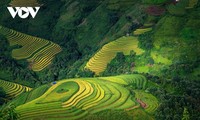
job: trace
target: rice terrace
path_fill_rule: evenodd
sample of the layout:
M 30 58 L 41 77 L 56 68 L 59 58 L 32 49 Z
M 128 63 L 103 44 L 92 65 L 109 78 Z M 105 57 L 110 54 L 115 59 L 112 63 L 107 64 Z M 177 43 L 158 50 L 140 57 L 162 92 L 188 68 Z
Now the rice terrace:
M 134 96 L 124 85 L 129 86 L 136 85 L 138 90 L 136 93 L 137 99 L 144 99 L 137 96 L 138 92 L 143 93 L 145 88 L 147 84 L 147 80 L 144 76 L 136 75 L 124 75 L 122 76 L 114 76 L 111 78 L 104 77 L 100 78 L 82 78 L 76 79 L 62 80 L 58 82 L 54 85 L 49 85 L 45 87 L 50 87 L 40 96 L 35 97 L 31 100 L 29 99 L 33 96 L 32 92 L 42 92 L 38 89 L 42 89 L 40 87 L 23 95 L 18 98 L 13 100 L 11 104 L 16 104 L 20 105 L 15 109 L 20 115 L 20 119 L 50 119 L 56 118 L 56 119 L 60 118 L 61 119 L 65 118 L 70 119 L 80 119 L 84 117 L 89 114 L 97 113 L 108 109 L 129 111 L 128 109 L 135 107 L 139 108 L 141 107 Z M 143 109 L 149 113 L 153 112 L 157 109 L 158 105 L 158 100 L 150 94 L 146 93 L 147 94 L 142 94 L 147 105 L 147 107 Z M 109 81 L 116 78 L 115 77 L 120 79 L 122 81 L 117 83 Z M 33 93 L 36 95 L 41 94 L 39 93 Z M 27 99 L 29 100 L 27 103 Z
M 12 52 L 12 57 L 19 60 L 22 59 L 27 59 L 28 62 L 31 62 L 31 69 L 34 71 L 39 71 L 43 69 L 49 65 L 55 54 L 59 53 L 61 50 L 60 46 L 49 41 L 38 38 L 20 33 L 13 30 L 10 30 L 1 26 L 0 27 L 0 32 L 7 37 L 8 40 L 11 46 L 16 45 L 20 45 L 24 47 L 18 49 L 14 49 Z
M 0 0 L 0 120 L 200 120 L 200 28 L 200 0 Z

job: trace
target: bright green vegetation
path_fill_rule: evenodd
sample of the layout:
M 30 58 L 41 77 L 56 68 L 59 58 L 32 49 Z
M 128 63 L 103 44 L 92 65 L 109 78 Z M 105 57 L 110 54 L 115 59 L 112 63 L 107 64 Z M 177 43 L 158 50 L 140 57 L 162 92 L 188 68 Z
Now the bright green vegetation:
M 123 85 L 134 85 L 139 87 L 137 88 L 145 87 L 147 83 L 145 76 L 134 74 L 136 75 L 125 75 L 109 77 L 93 78 L 84 78 L 64 80 L 59 81 L 53 85 L 44 85 L 35 89 L 30 92 L 22 94 L 17 98 L 10 103 L 17 106 L 15 110 L 20 115 L 20 119 L 49 119 L 80 119 L 85 118 L 90 115 L 98 113 L 102 111 L 109 110 L 125 110 L 127 111 L 136 109 L 140 107 L 138 101 L 137 103 L 136 98 L 139 98 L 149 105 L 145 110 L 149 112 L 154 113 L 157 107 L 157 99 L 148 93 L 145 93 L 144 90 L 135 91 L 136 97 L 134 98 L 133 94 Z M 156 102 L 151 102 L 152 98 Z M 139 92 L 142 96 L 142 97 L 138 95 Z M 154 107 L 153 103 L 156 103 Z
M 172 64 L 172 61 L 166 58 L 165 58 L 159 54 L 155 52 L 151 52 L 151 56 L 153 59 L 155 63 L 159 63 L 168 65 Z
M 7 28 L 0 26 L 0 33 L 4 35 L 8 40 L 11 46 L 18 45 L 23 47 L 16 49 L 15 48 L 12 52 L 12 57 L 18 60 L 25 59 L 29 62 L 29 69 L 31 69 L 34 71 L 40 71 L 48 66 L 52 61 L 55 55 L 59 53 L 61 51 L 61 47 L 58 45 L 52 42 L 39 38 L 24 34 Z
M 2 80 L 0 80 L 0 87 L 3 88 L 4 92 L 5 91 L 7 98 L 14 98 L 21 94 L 21 93 L 31 91 L 29 90 L 33 89 L 25 86 L 22 86 L 22 85 L 6 81 Z
M 131 50 L 132 50 L 138 55 L 142 54 L 143 52 L 143 50 L 139 48 L 138 47 L 138 41 L 136 37 L 125 37 L 125 36 L 120 38 L 115 41 L 109 43 L 103 46 L 87 63 L 85 68 L 89 69 L 97 74 L 101 73 L 102 72 L 106 69 L 108 63 L 115 57 L 118 52 L 122 52 L 126 55 L 129 55 Z
M 49 102 L 53 102 L 57 100 L 60 101 L 64 101 L 70 98 L 74 94 L 78 91 L 79 87 L 77 83 L 73 82 L 66 82 L 68 83 L 63 83 L 58 87 L 51 92 L 52 93 L 47 94 L 46 98 L 40 101 L 42 103 Z
M 165 74 L 165 70 L 169 69 L 172 65 L 176 66 L 176 65 L 181 67 L 181 63 L 183 67 L 184 66 L 189 62 L 190 63 L 197 64 L 198 58 L 198 52 L 200 51 L 199 47 L 200 43 L 198 40 L 199 31 L 197 27 L 198 26 L 199 26 L 200 21 L 195 18 L 190 16 L 186 21 L 184 17 L 180 17 L 171 15 L 166 15 L 159 20 L 156 27 L 155 28 L 154 32 L 150 34 L 146 33 L 143 33 L 145 34 L 139 36 L 140 43 L 140 47 L 145 48 L 146 46 L 146 52 L 143 56 L 139 56 L 135 58 L 135 67 L 134 71 L 141 73 L 149 73 L 153 75 L 159 76 L 163 74 Z M 184 73 L 184 68 L 187 72 L 190 68 L 188 67 L 179 69 L 182 75 L 183 74 L 189 74 L 186 72 Z M 153 39 L 151 40 L 148 39 Z
M 135 74 L 131 75 L 124 75 L 109 77 L 100 77 L 100 79 L 113 82 L 124 85 L 128 85 L 133 84 L 138 88 L 142 89 L 146 89 L 147 80 L 146 79 L 143 75 Z
M 26 101 L 27 102 L 31 101 L 39 97 L 45 93 L 48 89 L 50 86 L 51 85 L 41 85 L 43 86 L 38 87 L 40 88 L 34 89 L 29 93 L 27 98 Z
M 152 31 L 152 28 L 142 28 L 138 29 L 133 32 L 135 36 L 136 35 L 140 35 L 145 33 L 146 32 Z
M 145 93 L 145 92 L 138 90 L 133 91 L 135 92 L 135 96 L 138 100 L 139 99 L 147 105 L 147 108 L 146 106 L 145 111 L 147 111 L 149 113 L 154 113 L 159 106 L 159 103 L 156 97 L 149 93 Z
M 7 80 L 16 82 L 8 85 L 10 93 L 16 94 L 15 88 L 18 89 L 16 83 L 34 87 L 31 91 L 22 93 L 12 100 L 6 98 L 5 94 L 6 90 L 0 88 L 1 95 L 0 104 L 8 103 L 0 107 L 0 119 L 6 120 L 16 118 L 16 113 L 20 115 L 21 119 L 28 120 L 26 119 L 59 120 L 61 119 L 102 120 L 178 120 L 185 119 L 198 120 L 200 116 L 199 108 L 200 84 L 199 80 L 200 74 L 200 28 L 200 0 L 89 0 L 36 0 L 11 0 L 4 0 L 0 2 L 0 26 L 5 26 L 0 28 L 0 79 Z M 17 17 L 14 20 L 10 15 L 7 9 L 10 2 L 12 6 L 41 6 L 40 10 L 35 18 L 21 19 Z M 57 80 L 57 84 L 46 84 Z M 29 64 L 27 69 L 27 60 Z

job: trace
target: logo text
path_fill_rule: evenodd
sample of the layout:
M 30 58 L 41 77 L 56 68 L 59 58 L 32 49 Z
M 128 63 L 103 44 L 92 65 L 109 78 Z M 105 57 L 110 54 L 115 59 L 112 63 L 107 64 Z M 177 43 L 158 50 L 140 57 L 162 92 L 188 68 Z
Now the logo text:
M 40 8 L 41 7 L 35 7 L 35 9 L 32 7 L 13 7 L 15 8 L 11 7 L 7 7 L 7 8 L 9 11 L 12 17 L 15 18 L 18 13 L 18 16 L 23 19 L 28 18 L 30 14 L 32 17 L 32 18 L 36 18 L 35 17 L 38 12 Z

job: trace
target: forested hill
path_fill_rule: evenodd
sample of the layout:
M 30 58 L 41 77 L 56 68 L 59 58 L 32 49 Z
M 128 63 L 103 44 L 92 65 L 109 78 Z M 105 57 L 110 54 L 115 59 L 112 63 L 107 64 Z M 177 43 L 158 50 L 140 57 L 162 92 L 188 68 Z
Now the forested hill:
M 87 49 L 91 49 L 106 42 L 111 41 L 129 32 L 137 26 L 134 27 L 132 21 L 137 21 L 137 24 L 144 24 L 145 12 L 141 9 L 145 6 L 140 5 L 141 2 L 136 0 L 122 0 L 124 1 L 116 0 L 65 0 L 67 1 L 61 0 L 37 0 L 41 4 L 41 8 L 35 19 L 27 19 L 23 20 L 19 18 L 13 20 L 5 7 L 1 7 L 1 24 L 7 27 L 12 28 L 21 32 L 27 33 L 32 35 L 51 40 L 58 43 L 64 47 L 68 47 L 67 46 L 66 42 L 71 40 L 75 41 L 78 45 L 78 49 L 84 52 L 87 52 Z
M 3 56 L 1 62 L 5 62 L 11 65 L 10 68 L 8 66 L 1 64 L 1 69 L 3 69 L 1 73 L 2 79 L 11 80 L 23 80 L 28 78 L 32 82 L 40 81 L 39 83 L 44 80 L 46 81 L 50 81 L 58 79 L 62 79 L 68 77 L 74 77 L 78 73 L 73 71 L 79 71 L 78 74 L 82 74 L 82 72 L 79 68 L 83 64 L 88 61 L 91 56 L 104 44 L 114 40 L 131 32 L 143 24 L 146 14 L 144 13 L 143 6 L 140 1 L 134 0 L 126 0 L 122 1 L 118 0 L 115 1 L 99 0 L 39 0 L 32 3 L 27 3 L 30 7 L 33 3 L 33 7 L 36 3 L 42 5 L 35 19 L 30 18 L 26 19 L 22 19 L 17 16 L 14 20 L 9 13 L 6 7 L 12 4 L 9 0 L 5 0 L 1 2 L 0 13 L 0 25 L 26 34 L 38 37 L 49 40 L 57 44 L 62 47 L 62 51 L 54 60 L 54 64 L 51 65 L 51 70 L 47 70 L 39 73 L 34 73 L 27 68 L 27 62 L 22 60 L 23 61 L 17 61 L 11 58 L 10 53 L 13 49 L 9 47 L 7 40 L 2 37 L 1 48 Z M 20 5 L 20 2 L 13 1 L 12 5 L 18 4 L 16 5 Z M 91 76 L 92 73 L 85 72 L 89 74 L 85 76 Z M 21 2 L 22 6 L 25 3 Z
M 7 103 L 3 106 L 0 106 L 0 120 L 12 119 L 20 114 L 22 119 L 62 119 L 67 116 L 70 119 L 82 119 L 83 116 L 88 116 L 83 120 L 92 119 L 107 119 L 111 120 L 126 119 L 150 120 L 154 119 L 163 120 L 198 120 L 200 115 L 200 98 L 200 33 L 200 0 L 0 0 L 0 78 L 1 82 L 0 91 L 0 104 Z M 17 16 L 14 20 L 7 9 L 8 6 L 14 7 L 19 6 L 40 6 L 40 9 L 34 20 L 31 16 L 24 20 Z
M 95 76 L 95 71 L 86 65 L 90 64 L 91 59 L 95 57 L 97 52 L 104 56 L 110 53 L 104 54 L 101 49 L 103 46 L 112 41 L 115 41 L 124 36 L 131 38 L 133 36 L 138 43 L 136 46 L 144 51 L 142 55 L 135 55 L 134 48 L 132 54 L 126 53 L 125 56 L 118 51 L 113 55 L 114 59 L 110 59 L 106 62 L 101 60 L 96 62 L 105 62 L 104 69 L 99 75 L 102 76 L 115 75 L 127 73 L 146 73 L 155 76 L 164 76 L 170 79 L 177 75 L 182 75 L 186 74 L 193 76 L 198 76 L 199 64 L 199 35 L 200 17 L 199 0 L 182 0 L 178 2 L 171 0 L 37 0 L 32 0 L 27 3 L 30 6 L 40 5 L 40 9 L 35 19 L 30 18 L 26 19 L 22 19 L 17 16 L 14 20 L 11 16 L 6 7 L 9 6 L 23 5 L 26 3 L 7 0 L 0 1 L 0 25 L 19 32 L 36 37 L 48 40 L 60 46 L 59 54 L 57 54 L 52 58 L 52 62 L 46 68 L 39 72 L 34 72 L 29 68 L 30 62 L 34 62 L 36 61 L 16 60 L 11 56 L 12 50 L 20 46 L 9 46 L 6 36 L 1 36 L 1 65 L 0 78 L 25 84 L 24 80 L 29 81 L 24 85 L 33 86 L 38 85 L 52 81 L 66 78 Z

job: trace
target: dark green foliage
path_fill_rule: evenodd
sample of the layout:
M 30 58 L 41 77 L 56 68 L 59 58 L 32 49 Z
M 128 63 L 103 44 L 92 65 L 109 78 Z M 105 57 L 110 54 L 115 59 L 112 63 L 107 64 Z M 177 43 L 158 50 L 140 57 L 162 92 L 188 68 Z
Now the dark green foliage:
M 9 55 L 10 53 L 10 48 L 8 46 L 9 44 L 5 37 L 0 34 L 0 47 L 1 45 L 0 50 L 0 56 L 5 55 L 3 54 Z
M 89 115 L 87 118 L 81 119 L 84 120 L 132 120 L 132 118 L 124 111 L 122 111 L 118 110 L 120 111 L 107 110 L 106 111 L 100 112 L 93 115 Z
M 108 64 L 106 69 L 102 74 L 101 72 L 101 76 L 109 76 L 114 75 L 125 74 L 132 73 L 133 69 L 135 65 L 134 60 L 135 56 L 135 52 L 133 50 L 132 52 L 131 50 L 130 55 L 125 56 L 124 54 L 120 52 L 118 53 L 117 54 L 115 58 Z
M 143 3 L 150 4 L 162 4 L 167 2 L 171 0 L 142 0 Z
M 92 28 L 99 28 L 95 25 L 98 25 L 98 24 L 94 23 L 94 20 L 102 19 L 107 19 L 106 17 L 102 15 L 104 13 L 100 11 L 101 13 L 98 19 L 96 19 L 94 15 L 91 14 L 94 13 L 96 8 L 97 8 L 100 1 L 98 0 L 81 1 L 77 0 L 79 1 L 73 1 L 65 2 L 65 6 L 62 7 L 61 15 L 54 29 L 53 34 L 52 34 L 56 41 L 63 41 L 63 38 L 66 36 L 70 39 L 76 40 L 80 47 L 91 44 L 90 42 L 95 41 L 92 39 L 97 39 L 92 36 L 96 35 L 93 33 L 92 35 L 91 32 Z M 101 24 L 99 21 L 99 25 L 100 26 L 106 23 L 103 23 Z M 85 25 L 88 22 L 91 24 Z M 91 15 L 93 19 L 90 18 Z M 97 32 L 96 30 L 95 34 Z M 92 25 L 93 23 L 93 26 L 90 25 Z M 87 21 L 86 19 L 87 17 Z
M 95 73 L 87 69 L 83 69 L 85 70 L 78 70 L 76 75 L 74 76 L 77 77 L 94 77 L 95 74 L 93 74 Z
M 168 15 L 163 17 L 162 17 L 157 24 L 155 31 L 155 36 L 153 37 L 158 37 L 156 36 L 161 37 L 159 36 L 164 37 L 168 37 L 166 36 L 172 37 L 176 37 L 177 35 L 182 29 L 186 20 L 184 17 L 179 17 Z M 163 39 L 165 38 L 161 39 L 162 40 L 165 40 Z M 163 41 L 160 43 L 165 42 Z M 154 39 L 158 40 L 155 38 L 154 38 Z
M 193 80 L 177 78 L 174 78 L 172 82 L 170 83 L 176 90 L 181 92 L 178 94 L 166 94 L 160 91 L 161 92 L 159 96 L 162 102 L 162 103 L 157 111 L 156 116 L 156 117 L 159 120 L 172 119 L 178 118 L 182 118 L 184 111 L 185 108 L 187 108 L 189 113 L 190 119 L 199 119 L 200 114 L 199 113 L 200 99 L 199 101 L 200 89 L 200 84 L 199 80 Z M 159 91 L 157 91 L 153 93 L 157 93 Z
M 4 5 L 6 5 L 12 0 L 1 0 L 0 5 L 0 7 Z
M 102 4 L 96 8 L 95 11 L 88 16 L 78 28 L 77 33 L 78 33 L 75 39 L 80 42 L 79 46 L 83 49 L 85 45 L 92 46 L 95 44 L 97 46 L 101 39 L 102 40 L 109 30 L 110 28 L 111 30 L 112 25 L 116 23 L 116 19 L 115 21 L 111 21 L 112 19 L 112 12 L 111 15 L 109 10 L 105 9 L 106 5 L 104 4 Z M 91 24 L 86 24 L 89 23 Z
M 162 73 L 165 77 L 166 78 L 172 79 L 173 77 L 182 76 L 186 76 L 186 75 L 191 77 L 192 78 L 196 78 L 196 76 L 192 75 L 191 74 L 196 70 L 194 69 L 199 67 L 199 60 L 192 59 L 194 60 L 190 61 L 188 61 L 190 60 L 186 58 L 182 58 L 179 63 L 175 63 L 168 68 L 167 69 L 163 69 Z M 199 55 L 196 56 L 199 57 Z
M 126 8 L 130 8 L 132 6 L 136 3 L 140 2 L 140 0 L 108 0 L 106 4 L 107 4 L 107 9 L 115 11 L 124 11 L 128 9 Z
M 93 72 L 89 70 L 84 68 L 85 62 L 86 61 L 87 61 L 89 60 L 84 58 L 82 59 L 81 59 L 75 62 L 70 68 L 67 72 L 67 76 L 65 77 L 69 78 L 84 77 L 94 77 L 94 72 Z
M 0 67 L 0 78 L 4 80 L 10 80 L 8 81 L 19 80 L 26 80 L 30 82 L 27 82 L 21 83 L 28 86 L 35 86 L 32 83 L 37 79 L 33 77 L 36 75 L 35 74 L 27 68 L 25 67 L 27 63 L 23 61 L 20 61 L 18 62 L 13 59 L 10 54 L 12 49 L 11 46 L 10 48 L 8 42 L 4 37 L 0 35 Z
M 168 6 L 168 10 L 170 14 L 175 15 L 179 15 L 180 16 L 185 14 L 186 12 L 186 7 L 188 7 L 188 0 L 180 0 L 176 5 L 172 4 Z
M 4 90 L 0 87 L 0 105 L 3 105 L 5 102 L 6 98 L 6 94 Z
M 39 0 L 38 2 L 42 5 L 40 10 L 37 15 L 35 19 L 21 19 L 17 17 L 16 19 L 12 19 L 6 7 L 2 8 L 1 12 L 1 16 L 0 24 L 19 31 L 35 36 L 48 39 L 59 44 L 62 47 L 63 51 L 57 55 L 52 64 L 42 71 L 35 73 L 25 67 L 28 63 L 25 61 L 16 61 L 11 58 L 11 49 L 8 44 L 1 44 L 1 49 L 0 49 L 3 54 L 3 58 L 0 59 L 1 65 L 0 77 L 5 80 L 18 80 L 22 81 L 26 80 L 33 86 L 34 83 L 37 86 L 48 82 L 61 79 L 75 77 L 87 77 L 92 76 L 95 74 L 87 70 L 84 70 L 83 64 L 88 60 L 90 55 L 94 54 L 99 47 L 100 42 L 104 40 L 106 42 L 111 41 L 128 33 L 137 28 L 139 25 L 131 21 L 137 21 L 140 23 L 144 22 L 144 14 L 141 6 L 137 5 L 140 2 L 135 0 L 133 1 L 127 0 L 123 2 L 118 1 L 113 1 L 89 0 L 77 0 L 75 1 L 71 0 L 67 1 L 57 0 Z M 113 10 L 109 9 L 109 6 L 116 5 L 112 2 L 117 2 L 117 5 L 124 6 L 117 9 L 119 10 Z M 5 49 L 3 53 L 2 49 Z
M 60 44 L 62 47 L 62 52 L 61 52 L 57 55 L 55 57 L 53 61 L 53 62 L 54 63 L 47 67 L 49 68 L 43 70 L 43 71 L 38 72 L 37 75 L 42 82 L 42 83 L 46 83 L 51 82 L 57 80 L 63 79 L 67 77 L 67 74 L 69 70 L 73 65 L 75 62 L 82 58 L 82 56 L 81 52 L 79 52 L 77 43 L 76 41 L 71 39 L 67 37 L 65 37 L 64 41 L 60 42 Z M 80 66 L 82 65 L 78 66 L 77 65 L 77 70 Z
M 139 43 L 139 47 L 145 50 L 151 50 L 153 47 L 153 37 L 152 39 L 153 35 L 153 32 L 149 32 L 142 34 L 138 37 Z
M 18 106 L 26 103 L 27 100 L 30 92 L 26 92 L 24 93 L 23 93 L 18 96 L 11 101 L 10 102 L 9 101 L 7 105 L 12 104 L 15 106 Z
M 1 0 L 0 3 L 0 21 L 3 21 L 1 20 L 5 17 L 1 15 L 5 14 L 6 11 L 7 13 L 6 8 L 8 4 L 9 4 L 11 0 Z
M 6 8 L 10 0 L 4 0 L 0 2 L 0 24 L 19 31 L 54 41 L 62 47 L 63 51 L 54 59 L 53 63 L 44 70 L 39 72 L 33 72 L 28 69 L 26 61 L 18 61 L 11 58 L 11 49 L 5 37 L 0 36 L 0 78 L 6 80 L 14 81 L 29 86 L 39 86 L 43 84 L 62 79 L 82 77 L 94 77 L 94 73 L 84 68 L 86 63 L 91 57 L 102 45 L 125 35 L 129 35 L 144 24 L 153 23 L 153 32 L 148 32 L 139 36 L 139 47 L 147 51 L 143 54 L 137 57 L 133 51 L 128 55 L 119 52 L 114 59 L 109 63 L 106 70 L 99 76 L 106 76 L 133 73 L 135 67 L 149 65 L 149 68 L 157 69 L 157 76 L 148 75 L 148 87 L 147 91 L 153 94 L 159 98 L 161 104 L 155 115 L 156 119 L 161 120 L 171 119 L 174 120 L 181 120 L 185 113 L 184 110 L 186 108 L 189 114 L 191 120 L 198 120 L 200 115 L 199 110 L 200 102 L 199 98 L 200 94 L 199 76 L 200 50 L 199 43 L 200 37 L 199 25 L 200 27 L 200 2 L 192 9 L 186 9 L 188 6 L 188 0 L 180 0 L 178 4 L 173 4 L 171 0 L 107 0 L 38 0 L 43 5 L 40 10 L 35 19 L 29 19 L 23 20 L 19 18 L 12 19 Z M 85 120 L 130 120 L 129 116 L 123 111 L 115 111 L 110 110 L 88 116 Z M 33 90 L 32 92 L 24 93 L 12 101 L 11 103 L 17 106 L 23 104 L 39 97 L 50 87 L 50 83 Z M 147 4 L 158 5 L 161 10 L 167 8 L 168 12 L 158 17 L 147 16 L 144 10 Z M 152 51 L 162 56 L 165 49 L 172 52 L 166 54 L 166 58 L 172 59 L 172 65 L 167 66 L 155 62 L 150 55 Z M 0 115 L 4 120 L 9 119 L 14 119 L 16 115 L 12 106 L 3 109 Z M 0 88 L 0 104 L 4 102 L 4 93 Z M 66 88 L 57 92 L 67 92 Z M 136 89 L 134 83 L 130 89 Z M 198 74 L 195 77 L 193 74 L 194 72 Z M 156 85 L 159 84 L 160 88 Z M 157 66 L 162 66 L 157 68 Z
M 0 110 L 0 120 L 16 120 L 20 117 L 19 116 L 16 112 L 15 110 L 15 106 L 12 104 L 11 104 L 7 106 L 3 106 Z
M 195 29 L 187 27 L 183 29 L 182 30 L 180 34 L 181 37 L 187 42 L 192 42 L 197 40 L 199 36 L 197 35 L 200 33 L 199 29 Z

